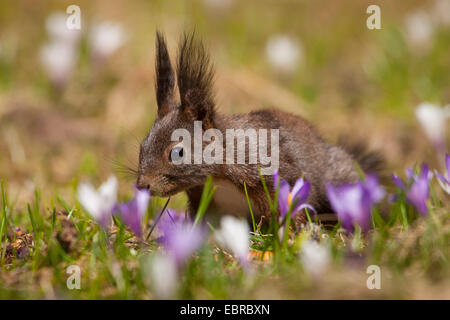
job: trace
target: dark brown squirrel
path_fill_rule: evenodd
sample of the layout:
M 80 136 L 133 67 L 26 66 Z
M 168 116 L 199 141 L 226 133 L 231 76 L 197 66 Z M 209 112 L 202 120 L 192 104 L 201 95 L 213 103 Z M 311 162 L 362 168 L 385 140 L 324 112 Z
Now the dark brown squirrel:
M 358 174 L 354 167 L 354 160 L 364 172 L 377 171 L 382 161 L 377 153 L 368 153 L 359 145 L 351 145 L 347 148 L 330 144 L 324 141 L 313 126 L 302 117 L 277 110 L 267 109 L 250 112 L 246 114 L 224 115 L 216 112 L 213 91 L 214 70 L 203 44 L 192 34 L 185 34 L 180 43 L 176 68 L 176 76 L 171 64 L 164 36 L 157 31 L 156 40 L 156 96 L 158 108 L 156 120 L 140 147 L 137 188 L 148 188 L 153 195 L 168 197 L 180 192 L 186 192 L 188 199 L 187 213 L 191 216 L 197 211 L 206 177 L 212 176 L 217 189 L 209 210 L 221 214 L 248 214 L 248 205 L 244 191 L 245 181 L 253 210 L 261 217 L 269 217 L 270 210 L 265 192 L 260 177 L 257 164 L 207 164 L 173 164 L 172 157 L 174 152 L 179 156 L 183 157 L 183 148 L 178 147 L 178 142 L 171 141 L 171 135 L 174 130 L 184 128 L 194 135 L 194 121 L 202 121 L 202 129 L 216 128 L 223 133 L 225 146 L 225 130 L 229 128 L 242 129 L 254 128 L 279 129 L 279 175 L 292 185 L 302 176 L 311 183 L 311 191 L 307 202 L 314 207 L 319 214 L 332 212 L 326 195 L 325 183 L 340 184 L 357 180 Z M 273 190 L 272 176 L 266 176 L 269 192 Z M 176 79 L 179 92 L 180 103 L 176 102 L 175 91 Z M 245 150 L 249 150 L 247 139 Z M 335 220 L 332 214 L 330 220 Z M 299 220 L 304 222 L 304 216 Z

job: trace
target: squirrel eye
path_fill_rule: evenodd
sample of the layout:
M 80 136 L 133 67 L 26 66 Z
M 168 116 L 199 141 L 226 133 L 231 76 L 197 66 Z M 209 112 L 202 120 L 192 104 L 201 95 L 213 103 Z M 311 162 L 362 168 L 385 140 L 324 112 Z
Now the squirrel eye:
M 182 161 L 184 153 L 182 147 L 174 147 L 170 152 L 169 156 L 169 160 L 172 162 L 176 163 L 180 163 Z

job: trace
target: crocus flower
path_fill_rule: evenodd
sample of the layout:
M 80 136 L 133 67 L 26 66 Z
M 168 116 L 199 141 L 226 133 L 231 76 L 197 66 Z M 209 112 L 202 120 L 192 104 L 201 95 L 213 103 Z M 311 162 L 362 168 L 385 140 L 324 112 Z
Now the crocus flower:
M 432 178 L 432 174 L 429 170 L 427 164 L 422 164 L 420 175 L 416 175 L 412 169 L 407 169 L 407 182 L 405 182 L 400 178 L 394 174 L 392 174 L 392 178 L 395 184 L 406 193 L 406 200 L 416 208 L 420 214 L 425 215 L 428 213 L 426 202 L 429 196 L 429 182 Z
M 369 191 L 369 196 L 372 203 L 376 203 L 382 200 L 385 195 L 385 191 L 383 187 L 379 184 L 377 176 L 374 174 L 368 174 L 366 178 L 362 183 L 365 189 Z
M 292 203 L 295 202 L 291 215 L 293 216 L 300 211 L 305 208 L 315 211 L 313 207 L 305 203 L 309 195 L 310 191 L 310 182 L 306 181 L 302 178 L 299 178 L 294 185 L 292 189 L 287 181 L 283 179 L 279 181 L 278 204 L 280 210 L 281 218 L 282 219 L 286 216 Z M 279 176 L 278 171 L 275 171 L 273 177 L 274 181 L 273 185 L 275 190 L 277 189 Z
M 122 26 L 117 23 L 106 21 L 93 26 L 90 32 L 89 39 L 93 54 L 96 58 L 103 59 L 107 58 L 111 55 L 123 45 L 125 41 L 125 33 Z
M 81 34 L 80 30 L 74 29 L 69 29 L 67 26 L 67 15 L 62 12 L 56 12 L 49 15 L 46 20 L 46 29 L 51 41 L 65 42 L 66 43 L 71 44 L 75 46 L 78 42 L 80 38 Z
M 432 178 L 432 174 L 429 170 L 427 165 L 423 164 L 419 175 L 413 175 L 412 178 L 413 181 L 409 189 L 406 193 L 406 197 L 409 202 L 414 205 L 419 212 L 423 215 L 427 214 L 428 210 L 426 205 L 426 201 L 429 196 L 429 182 Z
M 173 222 L 166 220 L 166 222 L 158 225 L 159 230 L 163 233 L 162 243 L 165 248 L 174 258 L 178 265 L 182 265 L 192 253 L 196 251 L 202 244 L 204 239 L 205 233 L 201 227 L 194 227 L 192 223 L 179 220 L 178 221 L 174 220 Z
M 149 267 L 151 281 L 150 286 L 152 287 L 157 298 L 164 299 L 168 299 L 173 298 L 177 290 L 179 281 L 178 276 L 178 270 L 176 262 L 171 255 L 164 254 L 157 254 L 149 260 Z
M 426 206 L 426 201 L 429 196 L 429 180 L 425 178 L 421 177 L 414 181 L 407 193 L 407 200 L 416 207 L 420 214 L 425 215 L 428 213 L 427 204 Z
M 368 192 L 358 184 L 350 184 L 337 187 L 331 185 L 327 185 L 326 191 L 327 191 L 328 198 L 333 209 L 336 213 L 344 228 L 349 231 L 352 231 L 355 224 L 359 225 L 363 230 L 368 230 L 370 223 L 370 198 Z
M 339 186 L 334 186 L 331 184 L 326 184 L 326 190 L 328 198 L 333 209 L 336 213 L 344 228 L 348 231 L 353 231 L 354 225 L 357 224 L 366 232 L 370 227 L 371 207 L 382 199 L 385 193 L 383 188 L 378 183 L 376 176 L 368 176 L 366 180 L 362 182 L 361 181 L 351 184 L 347 184 Z
M 416 112 L 416 116 L 418 120 L 422 126 L 425 132 L 428 137 L 438 150 L 443 150 L 445 145 L 445 141 L 446 119 L 450 117 L 450 113 L 448 109 L 429 103 L 422 103 L 417 107 Z
M 99 225 L 106 229 L 108 226 L 113 209 L 116 203 L 118 183 L 116 177 L 111 176 L 106 182 L 101 185 L 98 191 L 89 183 L 82 183 L 78 188 L 78 199 L 80 203 L 84 208 Z
M 67 42 L 59 41 L 54 41 L 48 44 L 47 44 L 41 48 L 40 55 L 40 60 L 43 67 L 48 76 L 53 83 L 54 84 L 60 87 L 65 85 L 71 74 L 76 62 L 77 58 L 77 53 L 72 44 Z
M 133 230 L 137 237 L 142 237 L 142 220 L 147 210 L 148 204 L 150 198 L 150 194 L 148 190 L 143 190 L 135 189 L 135 197 L 130 201 L 126 203 L 117 204 L 116 209 L 117 215 L 121 218 L 126 225 Z
M 443 175 L 437 172 L 435 172 L 437 177 L 438 182 L 442 188 L 446 193 L 450 194 L 450 156 L 447 152 L 446 157 L 446 176 Z
M 40 53 L 40 60 L 44 70 L 54 85 L 61 87 L 65 85 L 70 76 L 78 58 L 78 45 L 81 34 L 80 30 L 71 30 L 66 26 L 67 16 L 62 12 L 55 13 L 51 13 L 46 20 L 46 27 L 49 37 L 49 43 L 42 47 Z
M 433 22 L 432 16 L 427 12 L 423 10 L 419 10 L 408 15 L 405 20 L 405 26 L 406 38 L 409 44 L 420 50 L 426 49 L 430 47 L 435 26 Z
M 166 212 L 162 215 L 160 220 L 158 224 L 158 229 L 162 232 L 166 231 L 172 227 L 185 223 L 191 224 L 191 220 L 190 219 L 186 220 L 186 216 L 185 212 L 179 211 L 172 209 L 166 209 Z
M 403 190 L 406 189 L 406 186 L 403 180 L 395 174 L 393 173 L 392 172 L 391 177 L 395 185 L 399 188 Z
M 305 272 L 315 277 L 319 277 L 325 272 L 328 267 L 330 263 L 330 253 L 328 248 L 322 245 L 315 241 L 308 240 L 301 246 L 301 251 L 300 258 Z
M 216 238 L 220 245 L 232 251 L 235 257 L 239 259 L 244 267 L 248 265 L 248 260 L 247 260 L 250 244 L 250 231 L 247 222 L 232 216 L 224 216 L 221 220 L 221 228 L 215 234 Z
M 291 73 L 296 70 L 303 53 L 302 48 L 299 42 L 292 38 L 288 36 L 284 35 L 278 35 L 280 36 L 275 36 L 269 39 L 266 46 L 266 53 L 268 60 L 274 69 L 278 70 L 284 73 Z

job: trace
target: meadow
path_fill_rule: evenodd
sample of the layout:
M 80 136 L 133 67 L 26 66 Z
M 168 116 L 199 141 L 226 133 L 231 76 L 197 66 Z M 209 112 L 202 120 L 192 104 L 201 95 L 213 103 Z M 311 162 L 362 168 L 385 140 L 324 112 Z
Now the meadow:
M 377 2 L 381 10 L 381 29 L 369 30 L 366 25 L 368 1 L 221 0 L 169 1 L 40 1 L 23 0 L 0 2 L 0 299 L 446 299 L 450 299 L 450 168 L 448 122 L 450 115 L 450 0 Z M 328 229 L 318 223 L 312 209 L 298 207 L 309 200 L 298 197 L 280 176 L 274 198 L 267 196 L 273 215 L 264 227 L 251 217 L 247 221 L 226 217 L 215 224 L 204 214 L 215 190 L 208 179 L 198 213 L 189 219 L 185 218 L 186 196 L 180 193 L 168 200 L 135 190 L 139 145 L 156 117 L 155 76 L 155 30 L 164 31 L 173 59 L 184 30 L 195 30 L 208 47 L 216 69 L 215 87 L 217 110 L 229 114 L 264 108 L 276 108 L 306 117 L 330 143 L 347 136 L 365 142 L 370 149 L 380 151 L 387 163 L 382 176 L 360 175 L 360 181 L 352 185 L 327 187 L 328 197 L 339 218 L 339 224 Z M 68 30 L 65 26 L 67 6 L 75 3 L 81 10 L 81 30 Z M 307 214 L 308 222 L 297 230 L 292 223 L 292 216 L 302 210 Z M 307 195 L 308 181 L 300 179 L 297 184 Z M 276 216 L 277 208 L 283 209 L 281 217 Z M 273 177 L 263 176 L 261 183 Z

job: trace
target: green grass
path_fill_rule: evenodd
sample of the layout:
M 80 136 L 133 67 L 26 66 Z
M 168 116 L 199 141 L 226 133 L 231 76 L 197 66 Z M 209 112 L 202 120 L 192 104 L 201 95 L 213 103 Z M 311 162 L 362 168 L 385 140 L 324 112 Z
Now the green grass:
M 252 274 L 248 274 L 232 256 L 218 247 L 214 239 L 214 228 L 210 231 L 207 242 L 189 259 L 179 279 L 179 286 L 174 298 L 206 298 L 219 299 L 259 297 L 258 292 L 268 286 L 276 286 L 279 297 L 299 298 L 309 294 L 313 297 L 320 297 L 320 286 L 330 281 L 334 287 L 348 290 L 342 297 L 357 295 L 361 297 L 408 297 L 409 284 L 407 279 L 412 276 L 431 283 L 438 281 L 448 281 L 449 259 L 448 245 L 450 238 L 449 224 L 450 212 L 444 205 L 434 206 L 427 217 L 421 217 L 401 198 L 391 208 L 388 216 L 383 218 L 376 212 L 372 213 L 374 229 L 364 235 L 358 230 L 353 234 L 348 234 L 338 227 L 328 232 L 316 224 L 309 224 L 298 233 L 285 232 L 278 236 L 278 231 L 282 223 L 273 218 L 269 225 L 253 233 L 251 237 L 253 250 L 261 252 L 271 251 L 274 257 L 268 260 L 258 259 L 251 263 Z M 2 246 L 0 265 L 0 278 L 4 284 L 0 289 L 0 298 L 71 298 L 94 299 L 104 298 L 135 299 L 151 298 L 155 296 L 148 276 L 152 256 L 163 249 L 155 241 L 156 235 L 148 241 L 140 241 L 115 217 L 112 230 L 104 230 L 94 223 L 75 201 L 72 205 L 60 197 L 50 199 L 51 207 L 44 205 L 38 190 L 32 203 L 28 203 L 25 210 L 11 208 L 8 199 L 7 184 L 1 181 L 1 213 L 0 238 Z M 315 239 L 330 250 L 332 261 L 327 272 L 322 275 L 319 282 L 304 271 L 299 257 L 303 243 L 308 239 Z M 370 264 L 379 265 L 383 273 L 395 276 L 403 285 L 392 290 L 392 283 L 383 281 L 383 291 L 379 293 L 363 288 L 365 282 L 358 284 L 335 281 L 340 274 L 352 273 L 361 275 Z M 17 242 L 21 235 L 13 230 L 16 226 L 32 237 L 32 242 L 28 243 L 29 253 L 20 258 L 17 251 L 6 251 L 7 244 Z M 81 290 L 69 290 L 66 286 L 67 277 L 66 268 L 71 265 L 78 265 L 81 270 Z M 148 211 L 146 233 L 159 213 L 160 201 L 153 201 Z M 345 266 L 349 263 L 349 255 L 358 257 L 362 264 L 347 271 Z M 210 184 L 205 190 L 201 207 L 206 208 L 212 189 Z M 203 216 L 203 209 L 198 211 L 195 221 L 209 220 L 207 216 Z M 74 233 L 74 237 L 67 239 L 60 235 L 70 230 Z M 288 212 L 286 220 L 288 227 L 291 220 Z M 67 241 L 73 241 L 72 246 L 67 246 Z M 272 200 L 274 211 L 277 202 Z M 409 219 L 404 219 L 405 209 Z

